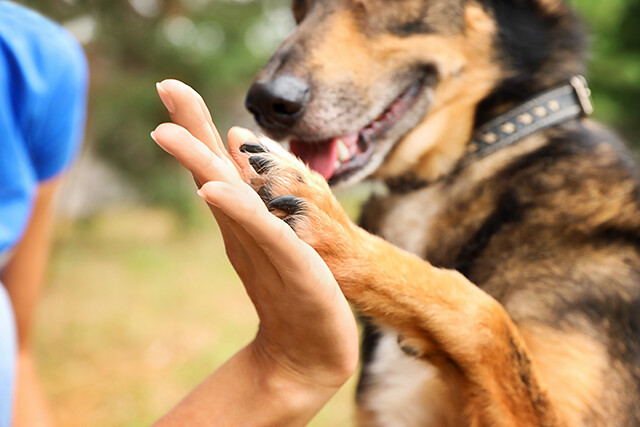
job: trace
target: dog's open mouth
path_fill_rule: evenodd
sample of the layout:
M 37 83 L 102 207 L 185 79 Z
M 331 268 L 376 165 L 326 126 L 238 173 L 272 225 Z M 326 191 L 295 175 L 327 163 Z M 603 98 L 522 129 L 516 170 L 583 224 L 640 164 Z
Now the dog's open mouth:
M 318 172 L 327 180 L 336 181 L 343 177 L 350 175 L 363 167 L 367 164 L 374 152 L 374 142 L 381 137 L 398 122 L 401 117 L 413 106 L 421 91 L 424 80 L 415 82 L 391 103 L 384 112 L 380 114 L 377 118 L 363 128 L 355 132 L 322 141 L 314 141 L 290 140 L 290 151 L 296 155 L 312 169 Z

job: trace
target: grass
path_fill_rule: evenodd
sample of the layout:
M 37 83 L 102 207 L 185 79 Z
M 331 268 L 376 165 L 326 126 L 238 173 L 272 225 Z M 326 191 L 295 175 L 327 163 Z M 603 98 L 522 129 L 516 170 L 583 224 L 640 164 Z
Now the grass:
M 36 346 L 40 373 L 58 426 L 141 426 L 150 424 L 174 405 L 195 386 L 252 338 L 257 328 L 258 320 L 240 282 L 227 260 L 219 232 L 205 207 L 197 210 L 197 226 L 187 227 L 169 211 L 153 208 L 131 207 L 101 214 L 87 221 L 58 224 L 47 285 L 38 315 Z M 353 425 L 353 398 L 355 383 L 353 378 L 316 417 L 310 426 Z M 344 206 L 354 215 L 357 209 L 357 198 L 348 197 Z

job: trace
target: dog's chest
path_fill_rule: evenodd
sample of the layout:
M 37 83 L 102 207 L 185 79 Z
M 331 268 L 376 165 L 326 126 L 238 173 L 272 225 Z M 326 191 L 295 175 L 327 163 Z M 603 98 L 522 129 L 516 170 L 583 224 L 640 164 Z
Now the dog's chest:
M 432 188 L 427 188 L 405 195 L 392 195 L 372 200 L 369 204 L 370 210 L 363 213 L 364 226 L 370 231 L 396 246 L 424 258 L 433 241 L 432 237 L 445 209 L 445 198 L 439 185 Z
M 397 342 L 397 334 L 389 330 L 385 330 L 379 340 L 366 370 L 368 386 L 361 391 L 359 397 L 359 409 L 365 416 L 360 425 L 371 427 L 422 427 L 433 426 L 444 427 L 460 425 L 460 409 L 452 389 L 440 378 L 438 370 L 427 362 L 407 356 L 399 348 Z
M 496 194 L 490 185 L 479 185 L 469 180 L 459 180 L 451 183 L 439 183 L 405 194 L 393 194 L 382 197 L 374 197 L 367 204 L 361 218 L 361 225 L 370 232 L 379 236 L 394 245 L 426 260 L 436 267 L 455 268 L 461 251 L 495 209 Z

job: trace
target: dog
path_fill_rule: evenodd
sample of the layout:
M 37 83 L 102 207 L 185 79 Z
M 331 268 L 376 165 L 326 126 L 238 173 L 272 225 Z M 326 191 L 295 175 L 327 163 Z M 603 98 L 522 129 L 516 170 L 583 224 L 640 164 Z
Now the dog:
M 361 426 L 640 426 L 640 187 L 635 162 L 614 134 L 586 118 L 591 108 L 584 79 L 585 36 L 575 12 L 560 0 L 293 0 L 293 13 L 298 25 L 261 70 L 249 90 L 245 104 L 269 138 L 288 142 L 291 154 L 268 140 L 250 155 L 255 175 L 250 181 L 272 212 L 282 218 L 324 258 L 345 294 L 361 314 L 364 324 L 361 374 L 357 390 L 358 421 Z M 363 206 L 360 227 L 351 222 L 327 185 L 348 185 L 370 178 L 387 184 Z

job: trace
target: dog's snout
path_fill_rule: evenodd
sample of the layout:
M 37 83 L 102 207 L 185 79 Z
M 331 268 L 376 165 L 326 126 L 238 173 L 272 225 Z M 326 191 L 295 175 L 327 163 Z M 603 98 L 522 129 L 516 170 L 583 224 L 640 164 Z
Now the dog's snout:
M 274 79 L 266 82 L 255 82 L 251 87 L 246 97 L 245 106 L 254 116 L 258 124 L 264 128 L 275 130 L 287 130 L 294 126 L 298 120 L 303 114 L 310 97 L 310 92 L 308 84 L 299 78 L 289 75 L 281 75 Z

